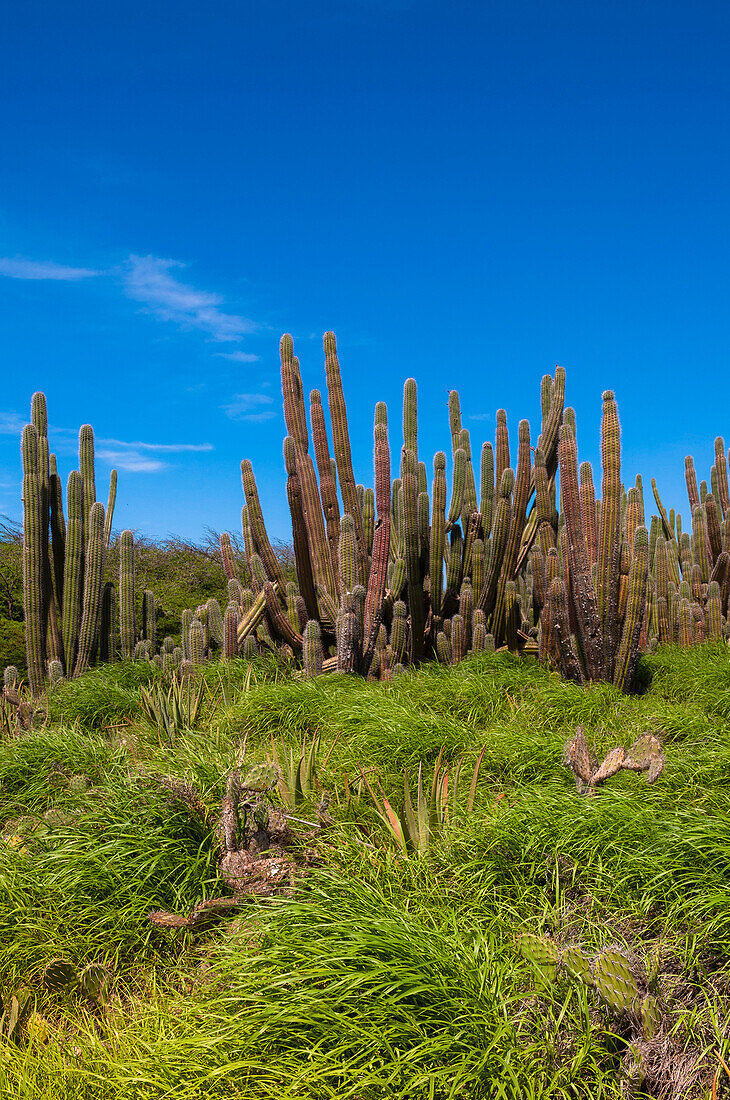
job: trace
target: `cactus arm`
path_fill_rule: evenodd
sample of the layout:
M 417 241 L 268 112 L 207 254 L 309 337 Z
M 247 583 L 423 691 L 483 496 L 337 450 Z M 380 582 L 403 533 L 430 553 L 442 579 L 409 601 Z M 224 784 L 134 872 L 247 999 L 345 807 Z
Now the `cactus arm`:
M 84 591 L 77 657 L 73 675 L 77 678 L 89 667 L 92 649 L 99 623 L 103 582 L 104 552 L 104 506 L 94 501 L 89 512 L 84 575 Z
M 406 570 L 408 589 L 408 605 L 411 623 L 411 662 L 418 663 L 423 658 L 424 628 L 423 583 L 420 566 L 420 542 L 418 524 L 417 495 L 418 491 L 416 467 L 416 457 L 411 451 L 403 450 L 403 479 L 404 535 Z
M 107 508 L 105 515 L 104 540 L 105 550 L 108 550 L 111 540 L 113 516 L 115 506 L 117 487 L 117 473 L 116 469 L 112 469 L 110 475 L 110 481 Z
M 367 572 L 368 564 L 364 549 L 364 536 L 361 510 L 357 499 L 356 484 L 352 465 L 351 450 L 345 401 L 334 333 L 328 331 L 324 336 L 325 363 L 331 422 L 332 426 L 334 451 L 344 508 L 353 517 L 363 573 Z
M 336 569 L 338 546 L 340 534 L 340 515 L 336 484 L 330 457 L 321 395 L 318 390 L 312 390 L 310 396 L 310 417 L 314 449 L 320 484 L 320 493 L 326 526 L 326 531 L 331 556 Z
M 133 533 L 129 530 L 125 530 L 120 537 L 119 598 L 120 634 L 122 657 L 125 661 L 133 659 L 136 642 L 134 554 Z
M 639 653 L 639 642 L 643 618 L 646 613 L 646 599 L 648 568 L 648 532 L 645 526 L 638 526 L 635 531 L 633 553 L 629 576 L 627 606 L 621 638 L 616 658 L 613 682 L 621 691 L 627 691 L 631 689 Z
M 379 629 L 382 619 L 390 546 L 391 519 L 390 504 L 391 492 L 390 455 L 386 425 L 378 421 L 377 414 L 374 432 L 375 495 L 377 514 L 373 542 L 373 549 L 363 617 L 363 653 L 361 663 L 361 673 L 367 677 L 373 658 Z
M 270 543 L 266 529 L 254 473 L 250 460 L 241 461 L 241 472 L 242 482 L 255 549 L 264 564 L 268 578 L 278 584 L 280 591 L 285 589 L 286 582 L 281 567 Z
M 605 677 L 612 678 L 619 631 L 618 612 L 619 576 L 621 537 L 620 429 L 616 404 L 612 390 L 603 393 L 603 407 L 601 439 L 603 473 L 601 511 L 597 560 L 597 575 L 596 592 L 604 639 Z

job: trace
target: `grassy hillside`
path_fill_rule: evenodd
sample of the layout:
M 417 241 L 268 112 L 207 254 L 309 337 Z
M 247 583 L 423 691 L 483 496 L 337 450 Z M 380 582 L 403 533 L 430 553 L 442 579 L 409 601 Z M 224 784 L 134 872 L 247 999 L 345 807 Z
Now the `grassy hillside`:
M 252 1098 L 381 1100 L 385 1098 L 692 1097 L 730 1095 L 728 1019 L 730 968 L 730 689 L 727 646 L 719 644 L 657 653 L 642 660 L 643 695 L 624 697 L 611 687 L 581 688 L 509 655 L 483 656 L 449 669 L 435 665 L 383 685 L 332 675 L 305 682 L 275 664 L 206 667 L 206 693 L 195 729 L 167 738 L 143 717 L 142 684 L 157 674 L 146 665 L 108 666 L 62 686 L 52 698 L 49 723 L 0 744 L 0 991 L 6 1001 L 22 987 L 30 988 L 37 1012 L 19 1043 L 0 1043 L 0 1095 L 11 1100 L 87 1100 Z M 198 901 L 231 893 L 220 878 L 213 826 L 231 767 L 264 761 L 274 742 L 280 759 L 318 734 L 318 790 L 298 806 L 288 848 L 298 867 L 293 892 L 247 900 L 215 926 L 192 931 L 156 927 L 147 920 L 151 910 L 187 915 Z M 365 791 L 359 802 L 353 793 L 359 768 L 400 808 L 406 768 L 414 799 L 419 761 L 429 779 L 441 749 L 448 761 L 465 758 L 455 811 L 423 856 L 398 850 Z M 550 965 L 536 968 L 517 947 L 524 932 L 556 946 L 577 945 L 593 958 L 610 946 L 623 950 L 642 994 L 656 996 L 661 1022 L 650 1039 L 630 1013 L 616 1012 L 595 990 Z M 639 773 L 619 771 L 590 798 L 579 794 L 562 752 L 580 724 L 599 755 L 648 731 L 663 742 L 667 767 L 653 786 Z M 80 968 L 101 961 L 111 975 L 111 997 L 100 1004 L 49 981 L 49 964 L 60 958 Z M 468 784 L 482 749 L 474 807 L 466 810 Z M 314 803 L 330 798 L 321 828 Z

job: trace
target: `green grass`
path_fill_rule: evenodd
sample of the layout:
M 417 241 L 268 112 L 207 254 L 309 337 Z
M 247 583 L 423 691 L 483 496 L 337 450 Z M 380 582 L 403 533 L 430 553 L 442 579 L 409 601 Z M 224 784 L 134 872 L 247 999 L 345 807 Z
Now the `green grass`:
M 661 1037 L 641 1047 L 645 1080 L 633 1096 L 709 1098 L 720 1057 L 730 1061 L 730 656 L 725 646 L 710 645 L 687 651 L 665 650 L 642 661 L 643 694 L 625 698 L 608 686 L 580 688 L 508 655 L 485 655 L 448 670 L 435 665 L 382 686 L 336 675 L 304 682 L 275 663 L 234 663 L 220 686 L 220 669 L 205 669 L 209 691 L 200 728 L 163 745 L 141 714 L 137 695 L 149 672 L 131 664 L 94 672 L 54 693 L 51 724 L 0 745 L 0 992 L 29 984 L 51 1029 L 50 1041 L 0 1048 L 0 1095 L 11 1100 L 128 1100 L 259 1098 L 293 1100 L 416 1098 L 617 1098 L 626 1094 L 627 1045 L 641 1038 L 590 991 L 562 976 L 548 984 L 518 955 L 514 938 L 524 930 L 580 945 L 591 953 L 620 944 L 661 1001 L 665 1022 Z M 248 761 L 264 760 L 274 738 L 279 752 L 317 734 L 328 761 L 319 780 L 332 794 L 361 768 L 375 769 L 394 805 L 402 798 L 403 771 L 445 756 L 473 763 L 484 748 L 474 813 L 457 815 L 424 858 L 398 858 L 368 803 L 347 811 L 332 798 L 333 824 L 321 833 L 318 864 L 302 875 L 294 897 L 248 902 L 236 917 L 201 935 L 160 930 L 145 919 L 152 908 L 186 912 L 196 901 L 222 893 L 209 826 L 169 796 L 155 775 L 194 782 L 211 812 L 218 807 L 225 776 L 245 746 Z M 621 772 L 593 798 L 581 798 L 562 761 L 563 745 L 580 723 L 599 752 L 650 730 L 665 744 L 666 769 L 654 787 L 638 774 Z M 105 1011 L 41 988 L 40 973 L 58 955 L 78 963 L 103 960 L 114 972 L 114 996 Z M 730 1095 L 730 1080 L 720 1071 L 717 1096 Z

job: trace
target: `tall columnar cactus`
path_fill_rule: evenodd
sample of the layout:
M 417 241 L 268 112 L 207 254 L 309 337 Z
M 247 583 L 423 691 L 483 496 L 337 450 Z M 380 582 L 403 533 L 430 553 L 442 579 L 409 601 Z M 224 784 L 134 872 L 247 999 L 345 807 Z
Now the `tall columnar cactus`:
M 134 541 L 132 531 L 126 529 L 120 536 L 119 579 L 119 607 L 121 650 L 123 660 L 129 660 L 133 658 L 137 640 L 135 617 Z
M 23 432 L 22 451 L 24 478 L 24 599 L 29 676 L 33 693 L 37 697 L 43 690 L 47 675 L 47 659 L 59 661 L 66 676 L 77 674 L 76 669 L 87 665 L 94 655 L 104 660 L 105 648 L 99 637 L 101 609 L 101 597 L 96 578 L 87 575 L 96 565 L 95 558 L 89 556 L 86 544 L 91 530 L 91 509 L 95 501 L 94 445 L 92 427 L 84 425 L 79 434 L 79 471 L 72 472 L 67 491 L 68 525 L 63 512 L 63 496 L 56 458 L 49 450 L 47 408 L 44 394 L 35 393 L 31 402 L 31 422 Z M 89 651 L 79 667 L 79 637 L 82 627 L 92 635 Z M 82 624 L 82 606 L 86 592 L 96 592 L 92 603 L 85 606 L 84 613 L 96 615 L 94 623 Z M 116 471 L 112 471 L 107 526 L 109 531 L 116 487 Z
M 424 648 L 424 620 L 423 587 L 420 564 L 420 545 L 417 514 L 417 490 L 416 457 L 412 451 L 403 450 L 403 498 L 405 555 L 408 590 L 408 603 L 411 620 L 411 661 L 416 663 L 423 659 Z
M 39 468 L 38 431 L 31 423 L 23 430 L 22 451 L 24 472 L 23 487 L 23 578 L 26 633 L 26 657 L 31 691 L 34 696 L 40 695 L 43 689 L 46 673 L 45 665 L 47 620 L 44 587 L 44 549 L 47 542 L 47 514 L 44 518 L 41 478 Z
M 563 508 L 567 534 L 568 559 L 572 586 L 572 599 L 585 661 L 585 675 L 588 680 L 597 681 L 605 678 L 607 666 L 603 635 L 583 525 L 579 492 L 577 462 L 577 446 L 575 437 L 569 428 L 564 426 L 560 435 L 559 458 Z
M 322 672 L 323 656 L 320 626 L 317 621 L 312 619 L 308 621 L 305 627 L 303 638 L 303 669 L 306 677 L 314 677 Z
M 236 656 L 237 650 L 237 630 L 239 618 L 238 607 L 236 603 L 229 603 L 224 616 L 224 636 L 223 655 L 226 660 L 231 660 Z
M 100 618 L 104 563 L 104 506 L 95 502 L 90 508 L 86 544 L 83 598 L 77 657 L 73 675 L 78 677 L 89 667 L 93 643 Z
M 335 475 L 336 468 L 330 458 L 324 415 L 320 392 L 315 389 L 310 393 L 310 417 L 315 455 L 319 476 L 321 501 L 325 519 L 327 538 L 333 563 L 336 565 L 340 531 L 340 514 Z
M 142 605 L 143 638 L 151 643 L 153 653 L 156 648 L 156 605 L 154 593 L 150 590 L 143 590 Z
M 199 619 L 194 619 L 190 626 L 188 641 L 188 645 L 190 653 L 190 657 L 193 667 L 197 668 L 203 664 L 205 657 L 205 629 L 203 624 Z
M 603 393 L 603 410 L 601 434 L 601 442 L 603 473 L 601 511 L 597 560 L 597 592 L 598 608 L 604 636 L 604 655 L 606 675 L 612 678 L 619 631 L 618 610 L 620 554 L 621 550 L 621 485 L 620 462 L 620 430 L 617 408 L 613 392 L 608 390 Z
M 614 683 L 621 691 L 628 691 L 633 685 L 636 665 L 639 654 L 639 642 L 643 619 L 646 613 L 646 595 L 648 572 L 648 532 L 646 526 L 638 526 L 635 531 L 633 553 L 629 577 L 627 606 L 620 643 L 614 662 Z
M 383 614 L 383 605 L 387 580 L 387 572 L 390 549 L 391 525 L 390 500 L 390 453 L 388 441 L 387 424 L 377 412 L 374 428 L 374 468 L 377 517 L 373 541 L 373 549 L 364 608 L 363 627 L 363 646 L 361 669 L 362 675 L 367 675 L 373 658 L 377 637 Z
M 367 570 L 368 564 L 364 548 L 364 536 L 361 510 L 357 499 L 356 484 L 353 471 L 346 408 L 337 351 L 335 333 L 326 332 L 323 339 L 330 413 L 333 435 L 334 453 L 345 512 L 353 517 L 363 573 Z

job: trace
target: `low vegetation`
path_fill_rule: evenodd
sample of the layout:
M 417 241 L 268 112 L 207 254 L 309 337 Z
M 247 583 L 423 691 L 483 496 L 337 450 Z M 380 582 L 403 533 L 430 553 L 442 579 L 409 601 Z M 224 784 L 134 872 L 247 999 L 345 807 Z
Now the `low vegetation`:
M 567 683 L 532 659 L 488 652 L 449 668 L 434 663 L 381 684 L 342 674 L 304 679 L 280 655 L 202 666 L 188 686 L 198 703 L 161 732 L 152 706 L 170 677 L 146 661 L 103 666 L 53 689 L 26 729 L 8 731 L 0 749 L 0 996 L 0 1094 L 10 1100 L 129 1100 L 258 1098 L 383 1100 L 387 1098 L 717 1098 L 730 1094 L 728 1019 L 730 966 L 730 689 L 724 640 L 683 649 L 668 646 L 640 660 L 640 692 L 627 697 L 610 684 Z M 625 754 L 604 783 L 575 771 L 577 729 L 591 764 Z M 662 752 L 664 765 L 651 783 L 631 772 L 637 743 Z M 266 831 L 279 867 L 262 890 L 260 831 Z

